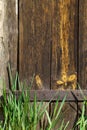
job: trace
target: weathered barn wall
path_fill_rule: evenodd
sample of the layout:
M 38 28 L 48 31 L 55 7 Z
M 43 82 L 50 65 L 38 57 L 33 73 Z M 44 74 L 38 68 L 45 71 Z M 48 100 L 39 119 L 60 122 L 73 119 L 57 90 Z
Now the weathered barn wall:
M 35 88 L 42 89 L 44 86 L 44 89 L 61 89 L 74 88 L 74 84 L 76 83 L 76 75 L 78 75 L 78 80 L 82 88 L 86 89 L 87 79 L 87 35 L 86 37 L 87 31 L 87 0 L 50 0 L 19 0 L 19 7 L 18 4 L 18 0 L 0 0 L 0 78 L 4 78 L 7 82 L 7 70 L 6 70 L 8 59 L 11 66 L 13 76 L 18 69 L 21 80 L 26 80 L 28 84 L 34 73 L 36 74 L 35 81 Z M 65 104 L 63 111 L 66 120 L 71 119 L 69 130 L 73 126 L 74 122 L 77 117 L 78 112 L 77 110 L 78 104 L 74 103 Z M 0 89 L 2 89 L 2 84 L 0 81 Z M 19 16 L 18 13 L 18 6 L 19 8 Z M 19 28 L 18 25 L 18 20 L 19 22 Z M 78 72 L 78 74 L 75 73 Z
M 76 89 L 77 71 L 77 22 L 77 18 L 78 0 L 57 0 L 59 1 L 51 0 L 40 0 L 42 1 L 36 0 L 20 0 L 19 5 L 19 72 L 21 80 L 26 80 L 28 84 L 30 80 L 34 73 L 35 73 L 35 78 L 34 82 L 36 82 L 35 86 L 35 90 L 36 88 L 40 89 L 44 87 L 44 89 L 72 89 Z M 75 111 L 77 106 L 75 103 L 68 104 L 66 103 L 62 112 L 66 121 L 70 120 L 70 124 L 68 128 L 68 130 L 74 125 L 74 122 L 76 118 L 77 111 Z M 52 107 L 54 106 L 53 104 Z

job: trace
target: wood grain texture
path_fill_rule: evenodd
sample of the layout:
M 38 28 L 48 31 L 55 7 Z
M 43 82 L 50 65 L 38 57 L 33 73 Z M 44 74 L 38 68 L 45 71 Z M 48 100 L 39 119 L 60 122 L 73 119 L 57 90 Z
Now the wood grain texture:
M 0 97 L 2 95 L 3 91 L 3 82 L 7 83 L 6 84 L 6 88 L 8 88 L 8 84 L 7 71 L 7 63 L 9 59 L 8 58 L 8 52 L 7 54 L 8 50 L 7 45 L 9 43 L 5 42 L 5 35 L 6 37 L 5 33 L 6 35 L 4 28 L 4 22 L 6 22 L 5 19 L 5 12 L 4 14 L 5 10 L 4 3 L 5 5 L 4 1 L 0 1 Z
M 76 38 L 77 38 L 76 34 L 77 28 L 76 29 L 77 19 L 77 7 L 78 9 L 77 2 L 79 1 L 75 0 L 62 0 L 64 1 L 58 0 L 60 1 L 52 1 L 53 8 L 52 9 L 52 15 L 53 19 L 52 20 L 52 60 L 51 77 L 51 88 L 54 89 L 61 89 L 59 90 L 66 89 L 76 89 L 77 73 L 76 75 L 77 69 L 77 53 L 76 55 L 77 49 L 77 42 Z M 77 115 L 77 104 L 73 103 L 69 104 L 64 104 L 63 111 L 62 111 L 65 122 L 70 121 L 70 123 L 67 129 L 68 130 L 72 129 L 73 126 L 75 121 L 76 121 Z M 54 104 L 52 104 L 52 108 L 50 109 L 53 109 Z M 60 126 L 59 123 L 58 126 Z
M 60 114 L 60 121 L 59 119 L 57 126 L 52 130 L 58 130 L 56 129 L 60 128 L 60 126 L 63 120 L 64 120 L 64 127 L 67 123 L 68 121 L 69 123 L 66 129 L 68 130 L 72 130 L 72 129 L 75 125 L 77 118 L 77 105 L 74 101 L 73 103 L 64 103 L 63 107 Z M 74 113 L 73 115 L 72 117 L 72 113 Z M 78 130 L 76 129 L 78 128 L 74 129 L 74 130 Z M 55 103 L 53 106 L 54 108 Z M 61 103 L 58 104 L 61 105 Z M 58 107 L 59 107 L 59 106 L 58 105 Z M 54 110 L 54 109 L 53 108 L 53 110 Z
M 77 42 L 76 38 L 77 38 L 76 34 L 77 28 L 76 29 L 77 17 L 77 0 L 65 0 L 61 1 L 61 0 L 57 1 L 51 0 L 41 0 L 43 1 L 37 0 L 24 0 L 26 1 L 20 0 L 19 5 L 19 37 L 19 71 L 21 80 L 26 80 L 29 85 L 29 81 L 35 72 L 35 79 L 37 87 L 38 88 L 40 89 L 44 87 L 50 89 L 50 75 L 51 77 L 51 89 L 53 88 L 54 90 L 56 82 L 56 89 L 60 89 L 58 88 L 61 84 L 60 90 L 64 86 L 63 90 L 64 89 L 75 89 L 76 87 L 76 81 L 77 77 L 76 73 L 77 69 L 77 58 L 76 54 L 77 48 Z M 74 106 L 76 110 L 76 105 L 75 103 L 71 103 L 71 105 L 65 104 L 64 108 L 62 109 L 67 110 L 64 113 L 65 121 L 70 120 L 69 130 L 71 129 L 76 118 L 77 109 L 76 112 L 72 110 L 70 106 Z
M 20 0 L 19 5 L 19 72 L 20 78 L 23 82 L 24 79 L 29 86 L 30 81 L 35 73 L 35 77 L 33 82 L 35 83 L 33 87 L 35 89 L 50 89 L 50 52 L 51 34 L 51 22 L 50 18 L 51 14 L 50 1 L 46 0 Z M 40 125 L 38 125 L 38 128 L 45 130 L 45 126 L 47 122 L 47 119 L 45 115 L 41 120 Z M 44 106 L 48 104 L 48 112 L 49 110 L 49 105 L 48 103 L 44 103 Z
M 62 0 L 64 1 L 58 0 L 60 1 L 53 2 L 52 17 L 53 17 L 52 22 L 52 69 L 51 67 L 52 75 L 52 88 L 61 89 L 74 89 L 76 88 L 75 83 L 76 85 L 76 78 L 77 78 L 76 74 L 77 70 L 76 63 L 77 59 L 76 52 L 77 51 L 76 49 L 77 43 L 75 39 L 76 39 L 76 34 L 77 28 L 75 27 L 77 22 L 77 0 Z M 57 87 L 61 85 L 61 88 Z
M 17 70 L 17 53 L 18 49 L 17 51 L 18 43 L 18 14 L 17 9 L 18 11 L 17 7 L 18 9 L 18 4 L 17 2 L 19 1 L 15 0 L 6 0 L 5 5 L 5 21 L 4 25 L 5 35 L 5 44 L 6 42 L 9 49 L 9 60 L 11 67 L 12 73 L 14 76 Z
M 67 91 L 69 90 L 64 91 L 60 90 L 56 90 L 50 89 L 52 90 L 48 90 L 44 89 L 46 90 L 30 90 L 29 92 L 29 90 L 25 90 L 25 94 L 26 92 L 27 91 L 28 92 L 30 96 L 30 100 L 31 102 L 34 101 L 35 94 L 37 98 L 38 103 L 40 101 L 48 102 L 52 101 L 50 102 L 56 102 L 58 99 L 59 96 L 59 102 L 61 102 L 64 98 L 66 95 L 66 99 L 65 102 L 78 102 L 79 103 L 84 101 L 84 97 L 85 97 L 85 101 L 87 101 L 87 90 L 83 90 L 81 93 L 81 90 L 71 90 Z M 21 95 L 22 91 L 14 91 L 14 95 L 15 94 L 18 99 L 20 95 Z M 9 91 L 6 91 L 7 95 L 9 94 Z M 0 100 L 2 98 L 1 96 Z
M 64 103 L 61 113 L 60 117 L 61 115 L 62 117 L 61 116 L 62 120 L 61 118 L 56 126 L 57 127 L 52 130 L 54 130 L 60 127 L 60 125 L 64 119 L 64 124 L 68 124 L 66 123 L 69 122 L 67 129 L 68 130 L 72 130 L 73 126 L 74 127 L 77 120 L 77 103 L 75 102 L 71 103 L 73 102 L 67 102 L 69 103 Z M 54 109 L 55 103 L 52 103 L 51 106 L 51 113 L 53 113 Z M 62 103 L 59 103 L 59 108 L 61 104 Z M 77 130 L 77 129 L 78 128 L 74 129 Z
M 78 61 L 79 67 L 78 65 L 79 69 L 78 67 L 79 71 L 78 69 L 78 74 L 79 80 L 78 81 L 80 85 L 81 89 L 87 89 L 87 0 L 82 0 L 84 1 L 79 0 L 79 52 L 78 56 L 79 54 Z M 79 103 L 78 116 L 81 116 L 83 104 L 81 103 Z
M 78 73 L 79 77 L 79 83 L 82 89 L 87 89 L 87 0 L 82 0 L 84 1 L 79 0 L 79 75 Z
M 50 87 L 50 51 L 51 33 L 51 24 L 50 20 L 51 10 L 50 1 L 46 0 L 47 1 L 41 0 L 43 1 L 35 0 L 20 0 L 20 4 L 19 8 L 20 12 L 19 17 L 19 24 L 20 38 L 19 43 L 20 48 L 19 52 L 19 71 L 21 80 L 26 80 L 26 81 L 29 85 L 29 82 L 34 74 L 35 74 L 35 78 L 36 84 L 40 90 L 41 89 L 44 87 L 49 89 Z
M 73 126 L 74 127 L 77 120 L 77 105 L 74 101 L 73 103 L 64 103 L 63 107 L 60 113 L 60 119 L 58 121 L 56 127 L 52 130 L 58 130 L 58 127 L 59 129 L 63 120 L 64 120 L 64 127 L 67 123 L 68 121 L 69 123 L 66 129 L 67 130 L 72 130 Z M 51 111 L 53 112 L 55 104 L 53 104 L 52 107 Z M 60 108 L 61 103 L 59 103 L 58 108 L 59 110 L 59 106 Z M 76 129 L 78 128 L 74 129 L 74 130 L 78 130 Z

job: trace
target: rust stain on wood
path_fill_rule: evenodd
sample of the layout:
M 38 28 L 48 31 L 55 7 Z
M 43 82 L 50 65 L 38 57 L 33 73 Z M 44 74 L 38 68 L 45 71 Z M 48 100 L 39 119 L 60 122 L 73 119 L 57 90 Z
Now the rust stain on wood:
M 68 2 L 64 1 L 61 1 L 59 6 L 60 8 L 59 12 L 60 10 L 60 20 L 61 18 L 60 23 L 60 43 L 62 54 L 62 59 L 61 57 L 62 63 L 62 67 L 61 74 L 66 76 L 67 77 L 68 70 L 69 60 L 69 50 L 68 52 L 69 48 L 68 45 L 69 33 L 69 29 L 70 23 L 69 18 L 69 14 L 68 10 L 67 5 L 70 4 L 70 0 L 66 1 Z
M 64 0 L 60 2 L 60 7 L 59 5 L 60 9 L 60 19 L 61 17 L 60 24 L 60 42 L 62 54 L 62 59 L 61 57 L 62 62 L 61 67 L 62 68 L 61 73 L 61 77 L 63 78 L 61 78 L 63 82 L 63 85 L 66 86 L 67 86 L 67 82 L 69 81 L 70 82 L 74 81 L 73 82 L 75 81 L 76 83 L 76 76 L 75 74 L 68 76 L 69 67 L 68 69 L 69 63 L 69 48 L 68 44 L 69 46 L 69 40 L 68 42 L 69 36 L 69 31 L 70 25 L 69 14 L 68 5 L 70 5 L 70 0 L 64 1 L 66 0 Z M 73 85 L 73 89 L 77 88 L 74 86 L 75 84 Z M 59 85 L 60 85 L 58 80 L 57 83 Z
M 56 84 L 60 86 L 61 85 L 63 86 L 59 89 L 62 89 L 62 87 L 65 89 L 70 89 L 67 86 L 67 84 L 71 82 L 72 89 L 75 89 L 76 87 L 77 76 L 76 73 L 70 74 L 69 73 L 70 56 L 69 51 L 69 44 L 70 40 L 69 42 L 70 24 L 69 7 L 71 3 L 70 2 L 72 1 L 68 0 L 67 1 L 66 0 L 60 1 L 59 2 L 59 6 L 58 4 L 59 10 L 60 20 L 59 24 L 60 36 L 60 40 L 59 45 L 61 49 L 61 73 L 60 71 L 61 75 L 59 80 L 57 80 Z M 56 45 L 55 42 L 56 44 L 55 39 L 55 37 L 54 39 L 53 58 L 56 54 L 57 43 Z M 57 59 L 57 55 L 56 57 L 56 61 L 55 59 L 56 65 L 58 61 Z M 53 5 L 54 7 L 54 2 Z M 54 22 L 53 25 L 54 27 Z
M 36 75 L 35 78 L 36 84 L 38 88 L 38 89 L 42 89 L 43 88 L 43 84 L 41 79 L 39 75 Z

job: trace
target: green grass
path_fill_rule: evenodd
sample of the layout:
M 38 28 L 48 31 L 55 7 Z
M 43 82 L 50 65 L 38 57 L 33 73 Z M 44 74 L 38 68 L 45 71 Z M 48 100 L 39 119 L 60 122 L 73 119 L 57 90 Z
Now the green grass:
M 84 101 L 83 103 L 81 116 L 79 118 L 76 125 L 77 125 L 80 130 L 87 130 L 87 116 L 85 112 L 86 112 L 86 106 L 87 102 Z
M 0 102 L 1 108 L 2 106 L 4 116 L 4 120 L 2 121 L 0 121 L 0 130 L 38 130 L 38 127 L 40 122 L 43 118 L 45 116 L 47 120 L 46 124 L 45 124 L 44 128 L 40 128 L 39 130 L 67 130 L 67 128 L 69 124 L 69 122 L 65 123 L 63 119 L 63 116 L 61 116 L 62 110 L 63 107 L 66 99 L 66 97 L 65 96 L 63 100 L 60 104 L 59 101 L 59 97 L 58 99 L 55 103 L 55 105 L 52 113 L 50 115 L 48 111 L 49 104 L 51 103 L 51 99 L 50 102 L 44 104 L 42 101 L 38 103 L 36 95 L 34 97 L 34 101 L 32 102 L 30 102 L 30 97 L 29 90 L 31 89 L 34 77 L 33 78 L 29 87 L 29 89 L 28 91 L 24 91 L 25 86 L 26 88 L 25 84 L 19 82 L 18 72 L 15 77 L 16 78 L 13 78 L 10 70 L 10 65 L 9 68 L 9 74 L 10 78 L 11 90 L 9 93 L 9 95 L 6 94 L 6 87 L 4 87 L 3 92 L 3 101 Z M 80 89 L 83 96 L 84 98 L 84 100 L 81 114 L 77 122 L 75 127 L 77 127 L 78 125 L 79 130 L 87 130 L 87 124 L 86 107 L 87 103 L 83 93 L 82 92 L 82 90 Z M 18 88 L 21 90 L 21 94 L 17 97 L 14 93 L 17 88 Z M 57 124 L 59 123 L 60 125 Z M 61 118 L 61 122 L 60 120 Z
M 10 70 L 10 65 L 9 68 L 9 73 L 11 89 L 9 92 L 9 93 L 7 96 L 5 84 L 2 85 L 4 85 L 3 94 L 3 101 L 0 102 L 1 107 L 3 108 L 4 120 L 2 121 L 0 121 L 0 130 L 53 130 L 67 130 L 67 128 L 69 124 L 69 122 L 65 123 L 63 119 L 62 110 L 63 107 L 66 99 L 66 95 L 60 104 L 59 101 L 59 97 L 58 99 L 55 103 L 55 105 L 53 111 L 49 114 L 48 108 L 51 101 L 47 103 L 42 102 L 44 101 L 38 102 L 37 99 L 36 94 L 34 97 L 34 101 L 32 102 L 30 102 L 30 95 L 29 93 L 33 83 L 34 77 L 33 75 L 33 77 L 30 85 L 28 86 L 26 86 L 26 83 L 23 83 L 19 81 L 19 79 L 18 72 L 15 77 L 16 78 L 13 78 Z M 87 104 L 86 97 L 84 97 L 84 95 L 80 87 L 78 86 L 84 99 L 84 100 L 81 113 L 80 112 L 80 116 L 75 126 L 74 125 L 74 130 L 77 126 L 79 130 L 87 130 L 87 117 L 86 112 Z M 40 127 L 40 123 L 43 119 L 44 116 L 47 120 L 46 124 L 42 127 L 39 129 L 38 128 L 39 125 Z M 19 88 L 20 91 L 21 89 L 21 94 L 20 94 L 17 99 L 17 96 L 13 93 Z M 28 91 L 24 91 L 24 88 L 28 88 Z
M 13 91 L 10 91 L 9 95 L 7 97 L 6 92 L 6 91 L 4 88 L 3 93 L 3 102 L 1 102 L 1 106 L 3 107 L 4 119 L 4 121 L 0 123 L 0 130 L 37 130 L 37 126 L 38 126 L 40 121 L 44 115 L 45 114 L 47 118 L 48 122 L 46 126 L 45 130 L 51 130 L 56 127 L 57 124 L 60 118 L 60 114 L 66 98 L 66 96 L 61 103 L 60 107 L 59 104 L 58 100 L 55 104 L 54 111 L 52 116 L 52 118 L 49 114 L 47 110 L 48 105 L 49 107 L 49 102 L 44 108 L 44 104 L 43 102 L 39 102 L 38 104 L 37 99 L 35 94 L 34 98 L 34 101 L 31 103 L 30 101 L 29 90 L 28 93 L 22 90 L 22 92 L 18 98 L 18 100 L 16 97 Z M 64 121 L 62 121 L 60 126 L 61 127 L 55 130 L 66 130 L 66 129 L 68 125 L 68 123 L 65 125 Z M 58 108 L 59 106 L 59 109 L 56 108 Z
M 57 125 L 61 117 L 61 111 L 63 107 L 66 97 L 63 100 L 59 106 L 59 100 L 57 100 L 57 102 L 55 104 L 54 110 L 52 115 L 49 115 L 49 111 L 48 113 L 47 109 L 49 106 L 49 104 L 51 101 L 48 103 L 47 102 L 44 108 L 44 102 L 42 102 L 42 101 L 38 103 L 36 95 L 34 97 L 34 101 L 32 102 L 30 102 L 30 96 L 29 91 L 32 85 L 32 83 L 29 87 L 29 90 L 25 92 L 24 89 L 26 87 L 25 84 L 19 82 L 18 72 L 15 77 L 16 78 L 13 78 L 10 70 L 10 65 L 9 67 L 9 72 L 10 80 L 11 90 L 7 96 L 6 91 L 5 87 L 4 86 L 3 93 L 3 101 L 0 102 L 2 109 L 3 107 L 4 120 L 0 122 L 0 130 L 37 130 L 39 124 L 43 117 L 44 116 L 46 116 L 47 120 L 47 124 L 45 126 L 44 130 L 54 130 L 55 126 L 56 128 L 56 130 L 67 130 L 67 127 L 69 123 L 65 124 L 63 119 L 59 128 L 59 125 L 57 129 Z M 17 97 L 14 93 L 17 88 L 21 89 L 21 94 Z M 42 128 L 38 130 L 43 130 L 43 128 Z M 33 80 L 32 81 L 33 83 Z
M 87 130 L 87 115 L 86 111 L 87 107 L 87 98 L 84 96 L 83 91 L 82 91 L 80 86 L 78 85 L 79 88 L 83 97 L 84 101 L 82 107 L 81 113 L 79 118 L 76 124 L 76 128 L 78 125 L 78 129 L 81 130 Z

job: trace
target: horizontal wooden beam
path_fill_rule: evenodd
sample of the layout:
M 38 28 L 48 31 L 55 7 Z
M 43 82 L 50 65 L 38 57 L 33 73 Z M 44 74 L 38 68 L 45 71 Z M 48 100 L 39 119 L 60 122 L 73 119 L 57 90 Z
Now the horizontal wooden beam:
M 50 102 L 48 101 L 55 102 L 58 98 L 60 102 L 62 101 L 65 96 L 66 96 L 66 102 L 84 102 L 82 101 L 87 100 L 87 90 L 79 91 L 81 90 L 68 90 L 64 91 L 56 90 L 32 90 L 27 92 L 30 94 L 30 101 L 33 101 L 34 99 L 35 94 L 37 98 L 37 101 L 41 101 Z M 21 93 L 21 91 L 15 91 L 14 93 L 18 98 Z

